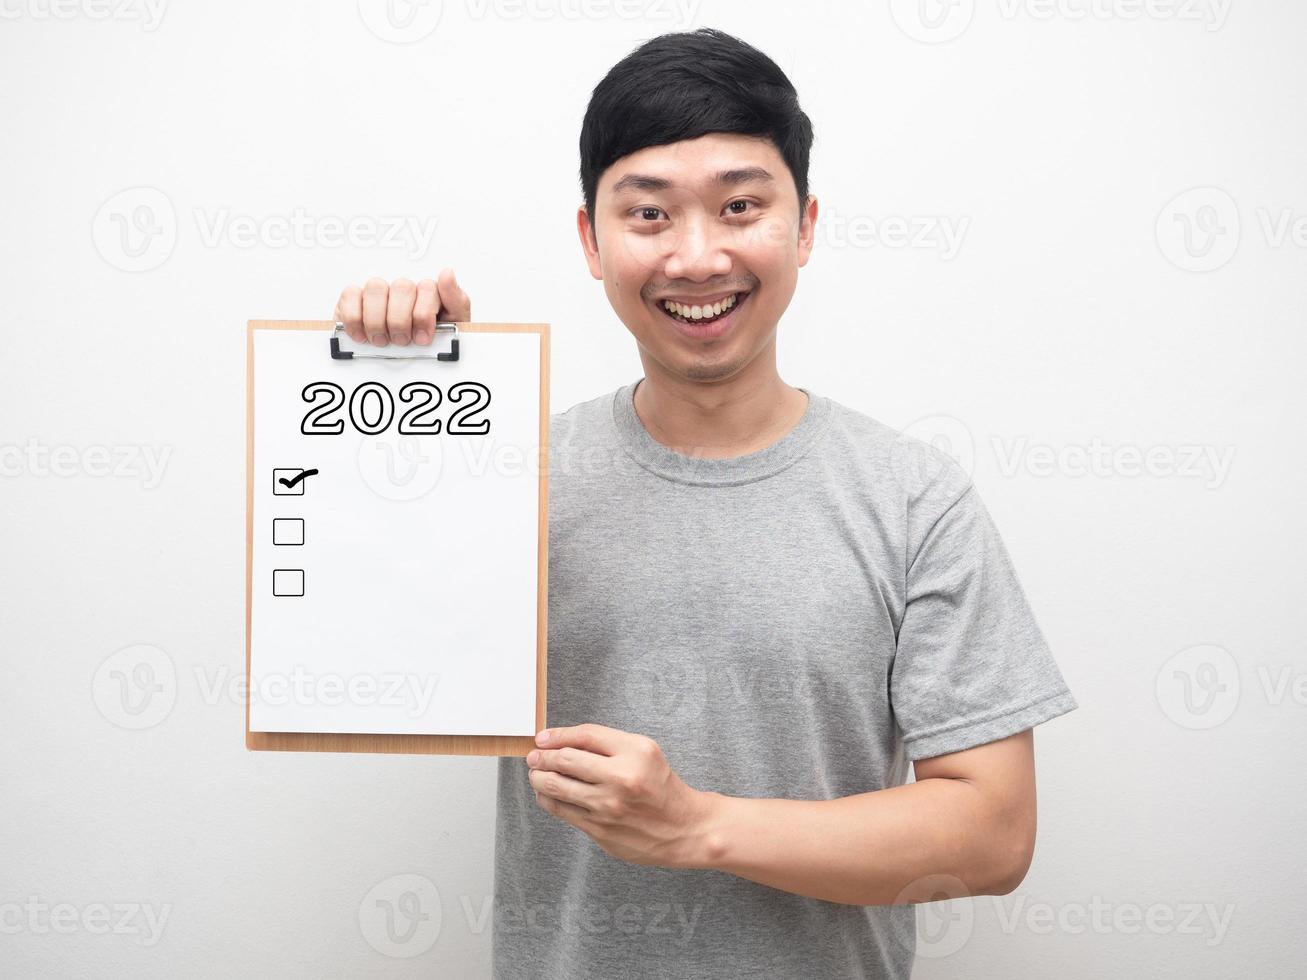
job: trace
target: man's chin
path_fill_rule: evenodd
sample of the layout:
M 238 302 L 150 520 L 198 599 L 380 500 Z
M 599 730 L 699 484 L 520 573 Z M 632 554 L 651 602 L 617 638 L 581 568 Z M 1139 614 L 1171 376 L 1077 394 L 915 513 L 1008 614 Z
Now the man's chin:
M 700 383 L 710 383 L 727 381 L 738 374 L 748 364 L 748 358 L 740 356 L 737 352 L 728 350 L 707 352 L 698 352 L 687 355 L 684 351 L 666 351 L 669 356 L 660 359 L 661 363 L 675 374 L 689 381 Z
M 688 366 L 685 372 L 685 377 L 689 380 L 699 382 L 717 382 L 727 380 L 738 373 L 742 365 L 733 361 L 729 362 L 713 361 L 703 361 L 694 363 Z
M 670 336 L 662 331 L 662 325 L 655 323 L 651 334 L 644 340 L 637 336 L 638 345 L 668 373 L 692 382 L 709 383 L 726 381 L 738 374 L 751 359 L 737 349 L 738 345 L 730 342 L 731 338 L 720 344 L 696 347 L 685 342 L 674 331 Z

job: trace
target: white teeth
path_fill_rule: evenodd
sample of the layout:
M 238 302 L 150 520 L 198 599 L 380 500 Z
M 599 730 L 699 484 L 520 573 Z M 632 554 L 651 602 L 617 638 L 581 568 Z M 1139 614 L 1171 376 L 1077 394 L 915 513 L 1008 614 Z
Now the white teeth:
M 664 307 L 672 314 L 691 320 L 698 320 L 718 316 L 730 309 L 736 304 L 737 294 L 733 294 L 725 299 L 709 305 L 691 305 L 681 304 L 671 300 L 664 300 Z

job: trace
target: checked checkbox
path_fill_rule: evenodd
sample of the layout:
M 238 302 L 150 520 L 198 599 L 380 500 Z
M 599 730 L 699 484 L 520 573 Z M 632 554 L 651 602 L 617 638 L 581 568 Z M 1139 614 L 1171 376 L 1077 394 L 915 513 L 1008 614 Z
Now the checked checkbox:
M 304 495 L 307 477 L 314 475 L 320 472 L 315 468 L 308 469 L 294 468 L 273 468 L 273 489 L 274 495 Z

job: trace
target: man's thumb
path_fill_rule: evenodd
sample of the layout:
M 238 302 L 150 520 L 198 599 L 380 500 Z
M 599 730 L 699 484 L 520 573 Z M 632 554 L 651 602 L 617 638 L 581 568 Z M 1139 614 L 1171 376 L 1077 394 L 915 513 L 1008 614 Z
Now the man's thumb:
M 453 268 L 445 268 L 440 271 L 437 280 L 440 303 L 439 319 L 442 321 L 467 322 L 471 320 L 471 300 L 457 283 Z

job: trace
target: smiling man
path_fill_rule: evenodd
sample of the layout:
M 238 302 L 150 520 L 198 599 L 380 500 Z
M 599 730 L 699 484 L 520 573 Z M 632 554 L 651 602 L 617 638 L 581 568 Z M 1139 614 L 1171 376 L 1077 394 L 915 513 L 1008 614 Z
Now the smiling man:
M 965 472 L 950 458 L 814 391 L 785 384 L 776 370 L 776 331 L 811 252 L 818 208 L 806 185 L 812 128 L 788 79 L 768 57 L 736 38 L 707 30 L 656 37 L 619 62 L 595 88 L 582 128 L 579 235 L 587 266 L 638 345 L 644 377 L 551 419 L 548 730 L 528 757 L 499 760 L 493 967 L 496 978 L 909 977 L 916 945 L 913 903 L 1012 891 L 1030 866 L 1037 831 L 1032 727 L 1077 707 L 1035 620 L 994 523 Z M 374 281 L 343 291 L 335 314 L 357 341 L 430 344 L 436 320 L 471 320 L 470 302 L 447 268 L 434 282 Z

